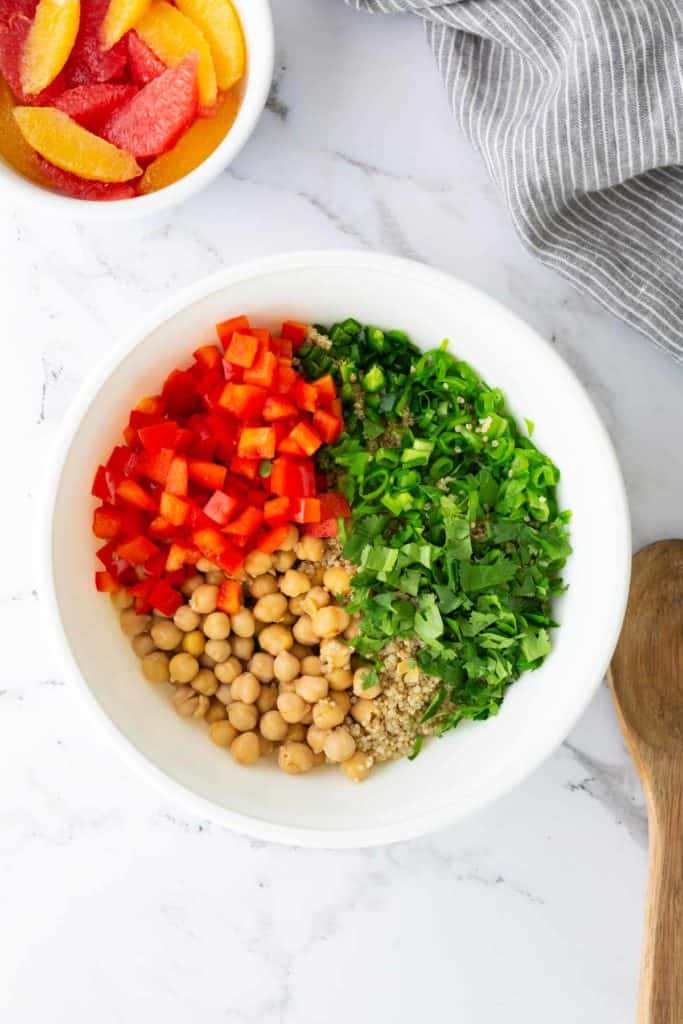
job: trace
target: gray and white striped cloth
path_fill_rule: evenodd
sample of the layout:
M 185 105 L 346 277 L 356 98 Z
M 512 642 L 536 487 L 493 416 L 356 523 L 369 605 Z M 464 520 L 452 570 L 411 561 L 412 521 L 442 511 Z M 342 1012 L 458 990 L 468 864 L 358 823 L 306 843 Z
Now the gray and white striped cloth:
M 544 262 L 683 362 L 683 167 L 683 82 L 683 0 L 346 0 L 359 10 L 387 13 L 410 12 L 425 20 L 427 34 L 460 126 L 482 154 L 491 177 L 505 195 L 515 225 L 525 244 Z

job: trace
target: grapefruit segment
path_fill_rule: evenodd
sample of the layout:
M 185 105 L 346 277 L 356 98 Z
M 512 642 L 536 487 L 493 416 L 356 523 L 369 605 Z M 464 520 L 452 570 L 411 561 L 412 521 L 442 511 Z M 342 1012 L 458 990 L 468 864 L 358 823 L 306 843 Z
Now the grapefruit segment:
M 67 195 L 77 198 L 94 201 L 109 201 L 133 198 L 136 194 L 135 188 L 129 184 L 123 183 L 108 183 L 88 180 L 65 171 L 48 162 L 41 157 L 37 157 L 39 168 L 51 185 Z
M 83 128 L 61 111 L 50 107 L 16 107 L 13 113 L 24 139 L 40 155 L 59 168 L 89 180 L 109 182 L 124 182 L 141 175 L 141 170 L 133 156 Z
M 182 133 L 196 116 L 198 100 L 198 55 L 192 52 L 177 67 L 169 69 L 141 89 L 126 105 L 115 112 L 102 129 L 102 136 L 114 145 L 140 159 L 155 157 L 171 148 Z
M 104 51 L 108 50 L 118 42 L 129 30 L 133 28 L 150 6 L 151 0 L 110 0 L 108 8 L 101 27 L 100 41 Z
M 22 57 L 32 22 L 26 14 L 16 12 L 0 25 L 0 70 L 10 88 L 16 97 L 24 103 L 49 105 L 64 87 L 62 74 L 58 75 L 48 88 L 40 93 L 32 96 L 24 92 L 21 79 Z
M 137 92 L 136 86 L 129 84 L 97 83 L 92 85 L 77 86 L 62 93 L 55 101 L 54 106 L 84 127 L 96 132 L 117 109 L 129 101 Z
M 65 65 L 72 51 L 78 32 L 80 17 L 80 0 L 40 0 L 36 9 L 35 15 L 25 41 L 21 65 L 21 82 L 24 95 L 36 95 L 50 85 Z
M 194 23 L 177 9 L 164 0 L 155 0 L 145 16 L 137 24 L 136 31 L 145 44 L 169 67 L 175 67 L 193 50 L 199 55 L 198 75 L 200 104 L 205 108 L 211 108 L 215 105 L 217 92 L 216 74 L 209 45 L 204 35 Z
M 214 62 L 218 87 L 223 90 L 227 90 L 243 77 L 245 68 L 245 46 L 240 20 L 230 0 L 176 0 L 177 8 L 198 26 L 208 41 Z
M 128 52 L 125 40 L 121 40 L 108 50 L 103 49 L 100 40 L 102 25 L 109 6 L 109 0 L 83 0 L 79 32 L 71 57 L 64 69 L 69 86 L 107 82 L 122 78 L 126 69 Z
M 138 85 L 145 85 L 161 74 L 166 70 L 166 66 L 142 40 L 134 30 L 128 32 L 127 39 L 129 64 L 131 76 Z
M 11 91 L 5 81 L 0 78 L 0 155 L 15 171 L 37 184 L 44 185 L 48 184 L 40 169 L 39 159 L 34 151 L 28 144 L 21 133 L 13 115 L 14 99 Z

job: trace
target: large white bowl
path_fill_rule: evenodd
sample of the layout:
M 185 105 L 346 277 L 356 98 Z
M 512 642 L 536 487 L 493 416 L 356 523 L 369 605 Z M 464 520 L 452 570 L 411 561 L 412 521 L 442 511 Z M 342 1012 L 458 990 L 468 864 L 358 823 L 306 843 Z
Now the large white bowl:
M 19 174 L 0 158 L 0 201 L 8 204 L 19 203 L 42 213 L 64 217 L 86 223 L 136 218 L 163 212 L 184 201 L 207 185 L 234 160 L 255 128 L 267 100 L 274 68 L 274 39 L 272 18 L 269 0 L 232 0 L 241 19 L 247 50 L 247 72 L 241 84 L 242 92 L 241 104 L 235 121 L 223 141 L 201 165 L 174 184 L 148 195 L 112 202 L 95 201 L 72 198 L 34 184 Z
M 611 443 L 582 386 L 549 345 L 500 305 L 465 283 L 419 264 L 381 255 L 342 251 L 280 255 L 225 270 L 180 293 L 136 328 L 85 386 L 67 417 L 55 460 L 55 473 L 44 512 L 43 595 L 67 674 L 88 702 L 119 752 L 168 795 L 184 802 L 193 812 L 257 837 L 308 846 L 357 847 L 413 837 L 457 819 L 506 792 L 528 774 L 563 740 L 586 706 L 604 674 L 617 639 L 627 596 L 630 560 L 629 518 L 622 479 Z M 260 324 L 275 325 L 283 318 L 329 323 L 351 315 L 362 321 L 406 330 L 420 346 L 431 347 L 448 335 L 454 351 L 472 363 L 490 383 L 503 387 L 514 413 L 534 420 L 538 443 L 562 469 L 561 501 L 574 512 L 572 538 L 575 550 L 565 573 L 569 588 L 555 609 L 562 626 L 554 635 L 554 649 L 541 669 L 526 675 L 511 688 L 498 717 L 483 723 L 465 724 L 442 739 L 429 742 L 416 762 L 401 761 L 378 769 L 363 786 L 351 785 L 339 770 L 323 770 L 292 779 L 267 762 L 245 770 L 208 741 L 204 724 L 190 724 L 176 715 L 166 693 L 145 682 L 108 601 L 94 592 L 95 545 L 90 530 L 94 502 L 89 493 L 94 469 L 119 438 L 129 410 L 141 395 L 155 392 L 166 374 L 212 336 L 214 322 L 244 312 Z

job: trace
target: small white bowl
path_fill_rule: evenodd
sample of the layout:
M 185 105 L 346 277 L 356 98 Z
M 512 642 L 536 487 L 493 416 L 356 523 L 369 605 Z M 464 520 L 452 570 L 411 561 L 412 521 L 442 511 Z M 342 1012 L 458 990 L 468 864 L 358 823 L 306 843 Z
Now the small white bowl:
M 622 479 L 611 443 L 583 388 L 552 347 L 497 303 L 465 283 L 425 266 L 383 255 L 340 251 L 279 255 L 225 270 L 180 293 L 137 327 L 89 381 L 68 414 L 54 460 L 55 470 L 45 507 L 41 559 L 44 601 L 68 677 L 75 683 L 122 755 L 169 796 L 183 800 L 193 812 L 259 838 L 317 847 L 358 847 L 414 837 L 457 819 L 500 796 L 526 776 L 564 739 L 586 706 L 603 677 L 618 636 L 627 597 L 630 567 L 629 517 Z M 204 724 L 190 724 L 176 715 L 165 692 L 145 682 L 109 602 L 94 591 L 95 543 L 90 531 L 94 502 L 89 493 L 94 470 L 120 436 L 130 408 L 142 395 L 154 393 L 169 370 L 187 361 L 193 349 L 212 338 L 214 322 L 244 312 L 257 323 L 274 326 L 284 317 L 328 324 L 351 315 L 362 321 L 406 330 L 421 347 L 435 346 L 447 335 L 453 351 L 472 363 L 491 384 L 502 387 L 516 416 L 534 420 L 538 445 L 552 456 L 562 470 L 561 504 L 573 510 L 572 539 L 575 549 L 565 572 L 569 590 L 557 603 L 553 651 L 539 671 L 528 673 L 511 687 L 498 716 L 482 723 L 466 723 L 440 740 L 429 741 L 415 762 L 401 761 L 375 769 L 367 782 L 357 787 L 333 768 L 292 779 L 267 762 L 245 770 L 208 741 Z
M 236 157 L 254 130 L 266 103 L 272 79 L 274 63 L 274 38 L 272 17 L 269 0 L 233 0 L 242 22 L 247 54 L 247 71 L 242 83 L 242 99 L 236 119 L 223 141 L 201 165 L 174 184 L 148 195 L 112 202 L 85 200 L 69 197 L 34 184 L 16 172 L 0 158 L 0 200 L 6 204 L 18 203 L 45 214 L 60 216 L 86 223 L 138 218 L 163 212 L 177 205 L 202 189 L 223 171 Z

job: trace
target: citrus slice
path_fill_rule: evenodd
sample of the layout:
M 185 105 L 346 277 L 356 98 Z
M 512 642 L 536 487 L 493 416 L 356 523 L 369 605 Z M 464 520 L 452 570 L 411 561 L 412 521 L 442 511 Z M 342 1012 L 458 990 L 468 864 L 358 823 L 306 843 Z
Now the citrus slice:
M 124 76 L 128 57 L 128 50 L 125 39 L 121 40 L 108 50 L 103 49 L 100 40 L 102 27 L 109 5 L 109 0 L 83 0 L 80 27 L 72 55 L 65 69 L 67 81 L 70 86 L 87 85 L 118 80 Z
M 169 67 L 176 67 L 192 50 L 199 54 L 199 66 L 198 75 L 200 104 L 205 108 L 212 108 L 216 101 L 217 89 L 216 74 L 210 48 L 206 38 L 194 22 L 164 0 L 156 0 L 136 26 L 136 32 L 152 51 Z
M 80 0 L 40 0 L 25 43 L 21 66 L 21 81 L 24 94 L 35 95 L 45 89 L 56 77 L 64 66 L 70 55 L 77 37 L 80 18 Z
M 109 183 L 87 180 L 72 174 L 53 165 L 41 157 L 37 157 L 41 170 L 52 186 L 65 194 L 80 199 L 92 201 L 111 201 L 134 198 L 136 194 L 135 188 L 131 185 L 126 183 Z
M 128 57 L 129 69 L 133 80 L 138 86 L 147 84 L 166 70 L 166 66 L 140 38 L 134 30 L 127 34 Z
M 83 128 L 61 111 L 54 108 L 16 107 L 13 114 L 27 143 L 43 157 L 55 166 L 85 179 L 106 182 L 125 182 L 143 173 L 133 156 Z
M 0 78 L 0 155 L 15 171 L 37 184 L 46 186 L 47 182 L 40 169 L 37 155 L 25 140 L 13 115 L 14 101 L 12 93 L 5 81 Z
M 91 85 L 81 85 L 64 91 L 54 102 L 54 106 L 84 127 L 96 133 L 118 108 L 129 102 L 137 92 L 136 86 L 129 84 L 96 83 Z
M 195 23 L 200 29 L 209 43 L 215 67 L 217 82 L 220 89 L 227 90 L 243 77 L 245 68 L 245 44 L 240 20 L 230 0 L 176 0 L 177 8 Z
M 101 27 L 100 40 L 104 50 L 108 50 L 120 40 L 129 30 L 133 28 L 150 6 L 151 0 L 111 0 Z

